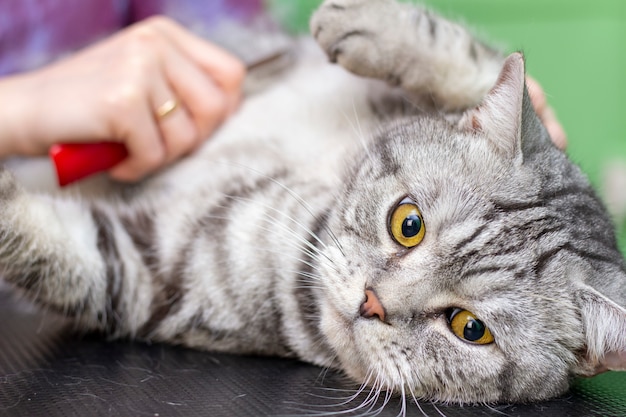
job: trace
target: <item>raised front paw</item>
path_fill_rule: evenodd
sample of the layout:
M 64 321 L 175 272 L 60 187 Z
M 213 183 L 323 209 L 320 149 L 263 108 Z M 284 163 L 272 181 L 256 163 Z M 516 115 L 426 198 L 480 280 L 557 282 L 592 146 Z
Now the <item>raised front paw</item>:
M 327 0 L 316 12 L 311 19 L 310 26 L 311 32 L 318 43 L 326 53 L 331 61 L 338 63 L 350 71 L 360 75 L 392 81 L 393 74 L 389 60 L 394 55 L 387 52 L 396 48 L 395 41 L 393 36 L 394 22 L 398 17 L 398 4 L 391 0 Z
M 339 55 L 346 54 L 346 45 L 348 57 L 354 48 L 350 48 L 349 44 L 357 42 L 368 42 L 367 35 L 372 30 L 368 28 L 368 0 L 327 0 L 316 12 L 311 19 L 310 26 L 311 32 L 318 43 L 327 54 L 329 58 L 332 62 L 336 62 Z
M 392 0 L 326 0 L 312 17 L 310 26 L 312 34 L 330 59 L 355 74 L 386 81 L 395 86 L 399 86 L 411 96 L 411 102 L 426 106 L 434 105 L 438 110 L 457 111 L 473 106 L 480 101 L 493 85 L 502 66 L 502 55 L 476 40 L 465 28 L 440 17 L 425 9 L 409 3 L 402 3 Z

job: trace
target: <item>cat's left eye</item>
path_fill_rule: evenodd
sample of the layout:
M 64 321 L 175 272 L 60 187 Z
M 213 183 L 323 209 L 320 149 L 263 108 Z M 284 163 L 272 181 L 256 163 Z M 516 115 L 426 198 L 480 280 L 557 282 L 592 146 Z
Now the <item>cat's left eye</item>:
M 483 345 L 489 344 L 494 342 L 494 338 L 487 326 L 472 313 L 466 310 L 455 308 L 451 308 L 446 311 L 446 317 L 453 333 L 461 339 L 473 343 Z
M 407 198 L 398 204 L 391 213 L 389 220 L 389 231 L 395 241 L 406 248 L 411 248 L 418 245 L 423 239 L 425 234 L 425 228 L 423 219 L 420 211 L 414 202 Z

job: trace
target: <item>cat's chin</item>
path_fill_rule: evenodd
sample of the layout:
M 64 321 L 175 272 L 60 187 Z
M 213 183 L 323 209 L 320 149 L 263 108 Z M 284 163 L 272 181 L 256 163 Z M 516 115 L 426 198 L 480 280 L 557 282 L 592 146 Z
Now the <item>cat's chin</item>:
M 355 308 L 355 314 L 351 316 L 345 314 L 328 302 L 321 310 L 321 318 L 320 325 L 321 330 L 336 356 L 333 366 L 340 369 L 351 379 L 358 384 L 372 387 L 376 379 L 373 375 L 381 370 L 374 370 L 372 364 L 386 361 L 385 353 L 380 350 L 381 346 L 376 341 L 384 335 L 372 328 L 374 326 L 389 326 L 377 320 L 365 319 L 358 314 L 358 309 Z
M 358 314 L 355 313 L 352 317 L 348 316 L 335 307 L 329 302 L 321 306 L 320 313 L 321 317 L 320 324 L 320 329 L 329 345 L 335 354 L 335 361 L 339 361 L 340 365 L 336 367 L 341 369 L 352 378 L 358 380 L 361 373 L 355 370 L 362 368 L 360 359 L 361 355 L 358 349 L 357 341 L 358 337 L 355 333 L 355 324 L 359 319 Z

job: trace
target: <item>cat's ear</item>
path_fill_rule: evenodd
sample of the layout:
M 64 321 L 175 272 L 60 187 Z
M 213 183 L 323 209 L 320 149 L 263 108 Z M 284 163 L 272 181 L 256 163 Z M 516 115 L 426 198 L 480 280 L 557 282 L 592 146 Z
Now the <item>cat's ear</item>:
M 586 353 L 581 359 L 577 373 L 586 376 L 592 376 L 609 370 L 618 371 L 626 371 L 626 310 L 606 297 L 590 287 L 584 286 L 577 293 L 577 301 L 580 306 L 586 341 Z
M 492 143 L 498 151 L 509 157 L 514 157 L 521 153 L 521 140 L 522 118 L 525 95 L 525 77 L 524 58 L 521 53 L 514 53 L 507 57 L 496 83 L 480 105 L 465 112 L 459 122 L 459 126 L 462 130 L 474 132 L 483 136 Z

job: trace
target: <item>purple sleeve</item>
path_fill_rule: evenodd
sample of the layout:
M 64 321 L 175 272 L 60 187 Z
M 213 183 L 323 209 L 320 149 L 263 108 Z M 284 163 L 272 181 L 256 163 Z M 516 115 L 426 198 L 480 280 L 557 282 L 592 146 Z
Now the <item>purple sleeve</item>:
M 34 69 L 107 36 L 129 24 L 155 14 L 166 14 L 178 20 L 186 27 L 211 26 L 216 20 L 227 16 L 233 19 L 247 21 L 262 10 L 262 0 L 40 0 L 36 1 L 14 0 L 0 0 L 0 76 L 12 73 Z
M 241 21 L 246 21 L 252 18 L 259 13 L 262 9 L 263 0 L 147 0 L 130 0 L 130 15 L 132 20 L 137 21 L 155 14 L 164 14 L 174 18 L 187 27 L 195 25 L 211 25 L 218 19 L 226 17 Z
M 47 0 L 43 1 L 1 0 L 0 5 L 0 75 L 36 68 L 72 50 L 78 49 L 119 29 L 126 20 L 127 7 L 124 1 L 104 0 Z

